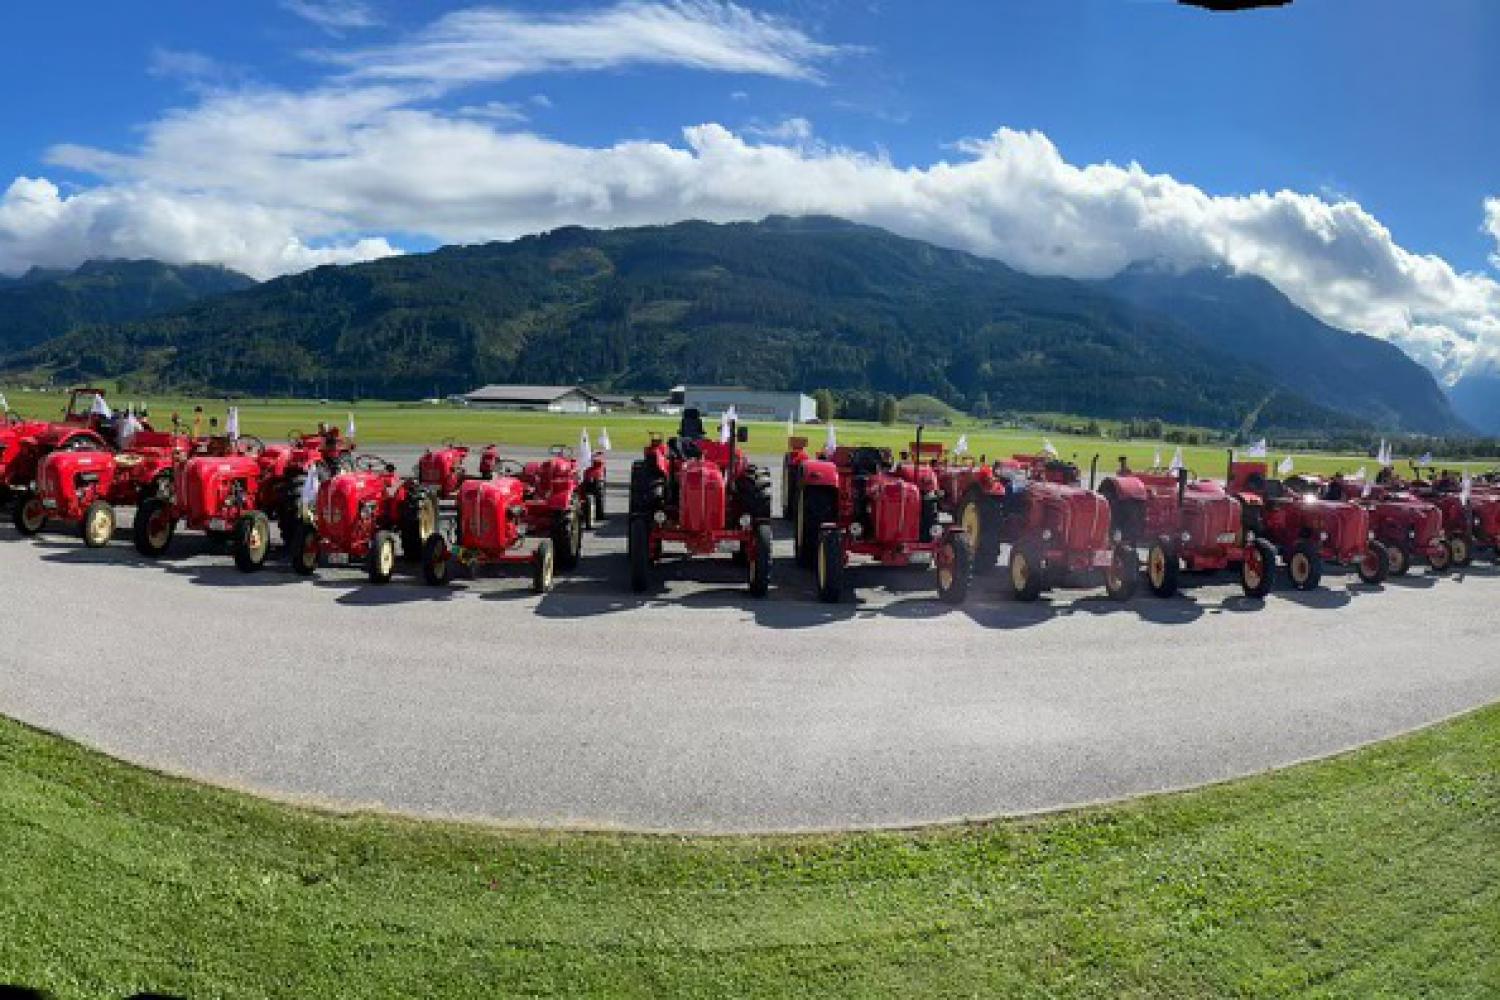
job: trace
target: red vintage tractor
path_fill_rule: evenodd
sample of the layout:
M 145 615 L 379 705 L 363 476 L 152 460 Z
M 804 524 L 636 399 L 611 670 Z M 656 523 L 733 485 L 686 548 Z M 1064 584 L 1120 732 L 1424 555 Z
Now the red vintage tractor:
M 769 472 L 750 463 L 739 446 L 748 439 L 748 431 L 731 419 L 727 441 L 708 440 L 698 410 L 689 407 L 683 412 L 678 435 L 665 442 L 653 434 L 642 458 L 633 463 L 628 528 L 628 555 L 632 590 L 639 592 L 649 588 L 653 566 L 661 559 L 666 544 L 680 545 L 689 555 L 700 556 L 727 551 L 746 569 L 749 592 L 758 598 L 768 592 L 772 564 L 771 499 Z
M 171 496 L 175 469 L 187 456 L 194 442 L 184 436 L 142 429 L 131 437 L 128 449 L 121 451 L 71 449 L 52 451 L 42 459 L 38 469 L 36 488 L 17 505 L 14 523 L 23 534 L 37 534 L 50 518 L 78 524 L 84 545 L 101 548 L 114 536 L 118 507 L 138 507 L 148 499 Z
M 965 600 L 974 569 L 970 541 L 957 527 L 941 522 L 939 515 L 941 494 L 933 462 L 941 459 L 942 445 L 923 445 L 920 426 L 910 452 L 894 463 L 889 449 L 868 446 L 838 447 L 816 458 L 789 456 L 788 467 L 795 465 L 797 478 L 796 552 L 799 563 L 814 567 L 820 600 L 836 603 L 842 596 L 850 556 L 863 556 L 885 566 L 907 566 L 919 562 L 932 564 L 939 599 L 956 606 Z
M 438 508 L 436 497 L 429 487 L 399 476 L 394 465 L 373 455 L 362 454 L 353 459 L 353 470 L 336 474 L 318 485 L 316 498 L 306 516 L 293 527 L 286 541 L 293 570 L 302 575 L 313 575 L 321 559 L 332 567 L 363 563 L 372 583 L 383 584 L 391 579 L 396 565 L 398 540 L 407 559 L 422 558 L 427 540 L 437 532 Z
M 1241 588 L 1247 597 L 1265 597 L 1272 587 L 1277 556 L 1276 548 L 1264 538 L 1247 538 L 1243 528 L 1241 503 L 1214 480 L 1197 478 L 1187 469 L 1157 469 L 1140 473 L 1124 471 L 1103 479 L 1099 492 L 1110 502 L 1112 529 L 1120 539 L 1138 549 L 1146 548 L 1145 577 L 1150 590 L 1159 597 L 1170 597 L 1178 591 L 1180 572 L 1212 572 L 1238 566 Z
M 1035 601 L 1048 588 L 1067 586 L 1094 586 L 1101 579 L 1109 597 L 1123 602 L 1135 594 L 1141 570 L 1136 550 L 1122 537 L 1112 540 L 1109 502 L 1101 495 L 1083 486 L 1078 466 L 1055 455 L 1019 455 L 992 463 L 964 461 L 939 469 L 942 508 L 952 513 L 976 553 L 975 564 L 983 572 L 995 566 L 1002 546 L 1010 546 L 1006 577 L 1010 594 L 1020 601 Z
M 1445 536 L 1443 512 L 1438 505 L 1418 497 L 1409 491 L 1391 486 L 1352 481 L 1337 475 L 1321 484 L 1320 495 L 1329 500 L 1346 500 L 1359 504 L 1369 512 L 1370 526 L 1375 538 L 1387 547 L 1390 576 L 1405 576 L 1417 559 L 1425 560 L 1434 573 L 1444 573 L 1453 566 L 1453 548 Z
M 0 437 L 0 493 L 13 502 L 13 515 L 21 527 L 21 510 L 34 496 L 34 487 L 40 462 L 49 453 L 59 450 L 110 450 L 114 432 L 113 423 L 95 411 L 95 400 L 104 398 L 103 389 L 77 388 L 70 391 L 69 400 L 60 422 L 18 419 L 8 415 Z M 32 505 L 32 514 L 37 514 L 37 507 Z
M 455 561 L 473 571 L 484 565 L 530 565 L 532 569 L 532 591 L 540 594 L 552 589 L 555 567 L 555 547 L 551 538 L 543 537 L 528 551 L 527 484 L 513 475 L 500 474 L 488 479 L 468 479 L 459 487 L 457 520 L 452 542 L 440 531 L 429 536 L 423 550 L 423 577 L 428 584 L 440 587 L 449 581 Z
M 450 438 L 444 440 L 439 448 L 427 450 L 418 460 L 416 470 L 417 478 L 420 484 L 430 490 L 440 500 L 445 501 L 455 498 L 467 475 L 465 464 L 470 449 Z M 488 478 L 487 471 L 481 471 L 481 477 Z M 492 455 L 493 445 L 486 453 Z
M 1378 482 L 1396 488 L 1409 490 L 1414 497 L 1431 503 L 1441 511 L 1444 531 L 1449 545 L 1452 565 L 1461 568 L 1469 566 L 1477 554 L 1487 550 L 1494 563 L 1500 564 L 1500 494 L 1490 485 L 1483 482 L 1472 483 L 1467 495 L 1463 488 L 1461 474 L 1449 471 L 1427 470 L 1427 475 L 1404 484 L 1395 474 L 1393 468 L 1382 469 Z
M 1314 590 L 1320 585 L 1325 563 L 1354 566 L 1363 582 L 1375 585 L 1386 580 L 1390 565 L 1388 548 L 1372 536 L 1368 511 L 1354 503 L 1320 499 L 1316 481 L 1296 476 L 1283 481 L 1271 478 L 1266 461 L 1240 462 L 1230 459 L 1228 489 L 1243 504 L 1243 523 L 1248 538 L 1264 538 L 1276 546 L 1296 590 Z

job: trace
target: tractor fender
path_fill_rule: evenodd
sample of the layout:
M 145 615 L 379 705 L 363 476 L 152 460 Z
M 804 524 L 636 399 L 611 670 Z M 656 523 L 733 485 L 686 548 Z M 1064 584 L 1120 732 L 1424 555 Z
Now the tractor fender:
M 1136 500 L 1144 502 L 1148 497 L 1148 492 L 1145 485 L 1137 476 L 1107 476 L 1100 485 L 1099 492 L 1111 500 Z
M 838 487 L 839 479 L 837 467 L 834 462 L 820 459 L 808 459 L 801 464 L 800 483 L 803 488 L 814 487 Z

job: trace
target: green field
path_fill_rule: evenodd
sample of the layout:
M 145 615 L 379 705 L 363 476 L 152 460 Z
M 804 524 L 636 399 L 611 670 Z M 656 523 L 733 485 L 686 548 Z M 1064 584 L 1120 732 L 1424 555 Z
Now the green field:
M 292 431 L 312 431 L 321 420 L 344 428 L 352 412 L 360 444 L 372 450 L 383 444 L 428 445 L 452 438 L 466 444 L 537 447 L 560 443 L 576 444 L 586 427 L 593 442 L 605 427 L 616 454 L 639 451 L 651 432 L 672 433 L 676 420 L 671 416 L 618 413 L 579 415 L 487 410 L 416 403 L 363 402 L 358 404 L 287 400 L 263 401 L 239 400 L 241 431 L 269 440 L 285 440 Z M 1133 467 L 1145 469 L 1158 454 L 1168 462 L 1176 446 L 1167 443 L 992 428 L 975 423 L 933 429 L 928 436 L 950 446 L 965 433 L 972 453 L 993 456 L 1040 451 L 1044 438 L 1086 471 L 1094 455 L 1100 456 L 1100 470 L 1112 469 L 1120 455 L 1128 456 Z M 874 423 L 834 420 L 838 441 L 903 447 L 913 436 L 911 425 L 889 427 Z M 1296 470 L 1321 473 L 1377 471 L 1369 456 L 1298 452 L 1293 455 Z M 174 411 L 190 424 L 194 405 L 203 404 L 205 417 L 225 417 L 225 402 L 184 398 L 153 398 L 147 400 L 153 422 L 164 427 Z M 66 395 L 5 391 L 12 409 L 27 416 L 56 416 L 66 404 Z M 750 452 L 766 455 L 782 453 L 787 436 L 785 423 L 750 423 Z M 1227 452 L 1217 447 L 1185 447 L 1184 460 L 1197 474 L 1223 477 Z M 821 446 L 827 428 L 800 424 L 796 431 Z M 1447 466 L 1485 470 L 1494 464 L 1448 462 Z M 112 397 L 114 405 L 124 405 L 129 397 Z M 1288 453 L 1273 450 L 1273 463 Z
M 38 987 L 69 997 L 123 996 L 145 988 L 193 997 L 527 996 L 1136 996 L 1496 996 L 1500 986 L 1500 708 L 1491 708 L 1409 737 L 1334 759 L 1205 790 L 1048 817 L 910 832 L 735 839 L 519 832 L 299 810 L 142 771 L 0 718 L 0 982 Z

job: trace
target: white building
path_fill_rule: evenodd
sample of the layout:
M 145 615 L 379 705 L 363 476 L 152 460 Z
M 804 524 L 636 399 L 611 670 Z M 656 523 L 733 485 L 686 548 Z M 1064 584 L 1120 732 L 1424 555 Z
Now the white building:
M 595 413 L 601 410 L 600 401 L 592 393 L 575 386 L 489 385 L 466 394 L 463 398 L 469 406 L 501 409 L 532 410 L 562 413 Z
M 716 417 L 732 405 L 741 419 L 765 421 L 785 421 L 789 415 L 801 424 L 816 419 L 816 402 L 811 396 L 796 392 L 763 391 L 740 387 L 702 386 L 682 386 L 681 405 L 685 408 L 696 408 L 706 417 Z

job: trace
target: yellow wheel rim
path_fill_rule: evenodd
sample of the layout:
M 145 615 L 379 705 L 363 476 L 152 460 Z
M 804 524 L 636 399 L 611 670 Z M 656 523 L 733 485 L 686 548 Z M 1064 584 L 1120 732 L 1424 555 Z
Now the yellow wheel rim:
M 973 547 L 978 547 L 981 528 L 981 518 L 977 505 L 971 503 L 965 506 L 962 516 L 961 527 Z
M 91 541 L 97 544 L 101 544 L 109 539 L 109 517 L 104 511 L 96 511 L 91 518 L 89 532 Z
M 1011 558 L 1011 578 L 1014 589 L 1018 590 L 1024 590 L 1029 582 L 1030 570 L 1029 565 L 1025 556 L 1018 553 Z
M 1298 554 L 1293 557 L 1292 564 L 1292 576 L 1296 581 L 1301 582 L 1308 578 L 1310 568 L 1308 559 L 1304 555 Z
M 1160 549 L 1152 550 L 1150 570 L 1152 583 L 1157 586 L 1162 585 L 1165 577 L 1166 557 Z

